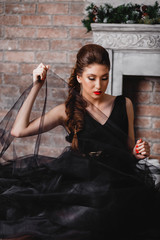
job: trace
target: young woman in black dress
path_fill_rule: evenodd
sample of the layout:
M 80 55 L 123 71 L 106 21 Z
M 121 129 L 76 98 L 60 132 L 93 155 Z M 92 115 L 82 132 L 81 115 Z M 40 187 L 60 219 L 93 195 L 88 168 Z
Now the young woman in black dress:
M 155 217 L 155 212 L 159 198 L 159 194 L 149 168 L 146 163 L 141 161 L 150 155 L 150 148 L 148 143 L 140 139 L 135 142 L 134 131 L 134 116 L 132 102 L 123 96 L 114 96 L 106 94 L 109 78 L 110 63 L 107 51 L 101 46 L 94 44 L 89 44 L 82 47 L 77 54 L 77 61 L 69 79 L 69 93 L 65 102 L 52 109 L 44 115 L 41 133 L 48 131 L 62 124 L 68 133 L 67 141 L 71 143 L 71 147 L 66 149 L 58 158 L 52 158 L 45 156 L 25 156 L 19 160 L 15 158 L 13 162 L 25 163 L 25 167 L 19 168 L 12 163 L 8 165 L 2 166 L 1 172 L 6 172 L 12 181 L 8 181 L 7 186 L 3 187 L 1 197 L 9 199 L 10 207 L 5 200 L 1 202 L 4 207 L 0 224 L 0 237 L 9 238 L 26 236 L 40 239 L 69 240 L 74 239 L 79 240 L 100 239 L 137 239 L 158 239 L 160 235 L 156 222 L 149 224 L 150 219 Z M 20 109 L 11 130 L 11 135 L 18 138 L 40 134 L 41 117 L 30 121 L 30 116 L 34 102 L 46 78 L 49 67 L 41 63 L 33 72 L 33 85 L 29 94 Z M 11 172 L 13 165 L 17 171 Z

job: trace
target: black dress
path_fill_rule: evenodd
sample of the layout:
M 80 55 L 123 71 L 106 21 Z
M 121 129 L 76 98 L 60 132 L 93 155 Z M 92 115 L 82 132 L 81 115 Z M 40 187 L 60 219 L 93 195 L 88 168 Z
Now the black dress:
M 150 169 L 144 161 L 140 163 L 132 156 L 127 146 L 127 136 L 128 122 L 125 104 L 125 98 L 122 96 L 117 96 L 111 114 L 104 124 L 100 124 L 90 113 L 86 111 L 84 130 L 78 133 L 79 148 L 80 152 L 75 152 L 69 147 L 57 158 L 38 155 L 31 155 L 25 156 L 5 164 L 0 164 L 0 238 L 10 238 L 28 235 L 34 239 L 53 240 L 115 240 L 119 239 L 134 240 L 147 240 L 160 239 L 160 230 L 158 222 L 156 222 L 156 216 L 160 216 L 160 198 L 158 188 L 155 184 L 154 178 Z M 70 134 L 65 139 L 70 142 L 73 136 Z

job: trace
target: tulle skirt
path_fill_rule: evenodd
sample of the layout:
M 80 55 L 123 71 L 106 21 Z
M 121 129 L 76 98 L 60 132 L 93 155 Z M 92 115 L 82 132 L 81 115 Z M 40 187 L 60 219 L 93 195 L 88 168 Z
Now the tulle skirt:
M 54 158 L 40 155 L 29 155 L 4 164 L 0 166 L 0 238 L 13 238 L 22 237 L 27 235 L 31 239 L 58 240 L 115 240 L 119 239 L 134 240 L 143 240 L 160 239 L 160 230 L 157 218 L 160 213 L 160 196 L 158 188 L 156 188 L 152 174 L 146 164 L 137 164 L 133 158 L 129 153 L 122 151 L 117 152 L 114 148 L 109 151 L 94 152 L 83 155 L 75 152 L 68 147 L 64 151 L 58 158 Z

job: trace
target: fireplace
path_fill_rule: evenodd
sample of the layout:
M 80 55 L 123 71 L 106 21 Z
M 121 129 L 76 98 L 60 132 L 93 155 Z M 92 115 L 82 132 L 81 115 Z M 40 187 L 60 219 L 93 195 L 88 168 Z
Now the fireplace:
M 135 111 L 135 128 L 136 138 L 139 138 L 140 134 L 142 138 L 148 140 L 151 146 L 151 158 L 160 159 L 160 82 L 160 25 L 130 24 L 106 24 L 94 23 L 92 26 L 94 43 L 100 44 L 108 50 L 111 60 L 110 83 L 107 91 L 109 94 L 116 95 L 124 94 L 126 96 L 130 97 L 133 102 Z M 136 90 L 133 92 L 136 86 L 140 86 L 141 91 Z M 143 120 L 145 122 L 147 130 L 144 127 Z M 141 100 L 141 104 L 136 102 Z M 144 91 L 148 87 L 149 90 Z

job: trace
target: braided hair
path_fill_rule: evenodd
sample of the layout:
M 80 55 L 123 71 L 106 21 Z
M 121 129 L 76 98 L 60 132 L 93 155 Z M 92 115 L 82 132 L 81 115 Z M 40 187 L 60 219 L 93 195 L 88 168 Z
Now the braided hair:
M 102 46 L 95 44 L 87 44 L 80 49 L 77 54 L 77 58 L 75 66 L 72 71 L 69 79 L 68 86 L 69 90 L 68 95 L 68 97 L 65 103 L 66 113 L 67 117 L 66 121 L 66 125 L 70 132 L 73 133 L 72 146 L 73 150 L 78 150 L 78 142 L 77 133 L 83 129 L 84 127 L 84 116 L 87 104 L 85 100 L 82 97 L 80 93 L 81 89 L 80 83 L 77 80 L 77 76 L 82 76 L 84 70 L 88 65 L 96 63 L 98 64 L 105 65 L 110 69 L 110 62 L 108 52 Z

